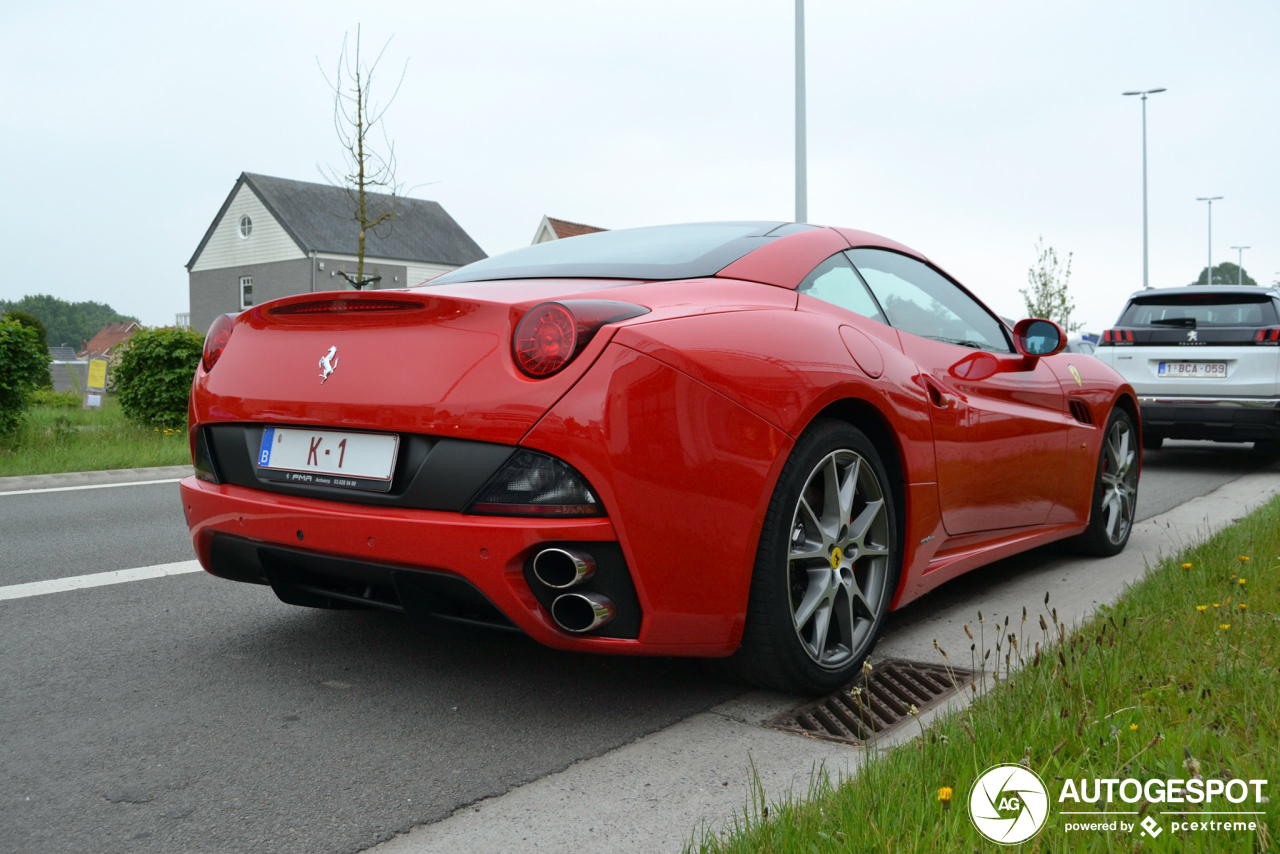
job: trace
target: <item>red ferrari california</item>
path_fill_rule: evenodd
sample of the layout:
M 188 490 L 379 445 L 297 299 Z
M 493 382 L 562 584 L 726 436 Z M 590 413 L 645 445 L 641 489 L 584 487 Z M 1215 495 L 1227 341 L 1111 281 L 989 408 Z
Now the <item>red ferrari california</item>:
M 552 647 L 589 652 L 725 658 L 740 677 L 783 690 L 820 693 L 848 682 L 871 650 L 889 611 L 976 567 L 1052 541 L 1067 540 L 1084 553 L 1109 556 L 1125 547 L 1133 523 L 1140 463 L 1138 410 L 1133 389 L 1093 357 L 1062 353 L 1067 336 L 1053 322 L 1028 318 L 1010 329 L 967 290 L 915 250 L 865 232 L 792 223 L 736 222 L 650 227 L 599 233 L 539 244 L 470 264 L 413 289 L 299 294 L 219 318 L 210 330 L 190 402 L 190 433 L 196 474 L 180 484 L 184 508 L 201 565 L 223 579 L 269 585 L 285 603 L 322 608 L 379 608 L 431 624 L 466 624 L 518 631 Z

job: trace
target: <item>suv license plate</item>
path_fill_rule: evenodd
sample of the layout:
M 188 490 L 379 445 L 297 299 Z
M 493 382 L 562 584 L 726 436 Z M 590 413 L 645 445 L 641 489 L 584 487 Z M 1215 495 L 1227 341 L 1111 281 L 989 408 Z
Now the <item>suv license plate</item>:
M 1158 362 L 1158 376 L 1174 378 L 1205 379 L 1225 379 L 1227 375 L 1227 366 L 1225 362 Z
M 399 435 L 359 433 L 337 431 L 265 427 L 255 464 L 259 478 L 300 484 L 372 490 L 385 492 L 390 490 L 392 475 L 398 450 Z

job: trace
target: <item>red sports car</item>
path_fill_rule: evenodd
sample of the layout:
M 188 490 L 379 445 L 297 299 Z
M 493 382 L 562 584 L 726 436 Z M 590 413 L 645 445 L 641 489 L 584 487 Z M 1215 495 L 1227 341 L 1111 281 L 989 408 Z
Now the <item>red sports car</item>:
M 294 295 L 221 318 L 212 326 L 190 400 L 190 433 L 196 473 L 180 489 L 199 561 L 214 576 L 271 586 L 286 603 L 323 608 L 381 608 L 432 624 L 468 624 L 520 631 L 547 645 L 581 652 L 722 657 L 743 678 L 785 690 L 820 693 L 848 682 L 872 648 L 889 611 L 970 569 L 1052 541 L 1068 539 L 1086 553 L 1108 555 L 1124 548 L 1133 522 L 1140 462 L 1138 409 L 1132 388 L 1093 357 L 1060 353 L 1067 336 L 1051 321 L 1030 319 L 1008 328 L 971 293 L 914 250 L 866 232 L 789 223 L 735 222 L 624 229 L 539 244 L 471 264 L 412 289 Z

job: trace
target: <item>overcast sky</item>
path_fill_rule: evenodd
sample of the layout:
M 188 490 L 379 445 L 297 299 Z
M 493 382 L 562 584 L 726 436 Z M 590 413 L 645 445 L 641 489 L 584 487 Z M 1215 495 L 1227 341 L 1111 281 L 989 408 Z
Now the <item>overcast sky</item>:
M 316 64 L 333 65 L 345 32 L 362 22 L 366 49 L 393 37 L 382 83 L 408 59 L 407 76 L 387 119 L 404 182 L 420 197 L 438 200 L 490 255 L 528 244 L 543 214 L 610 228 L 711 219 L 794 219 L 792 0 L 642 0 L 449 3 L 421 0 L 409 3 L 0 3 L 0 71 L 7 82 L 0 147 L 4 168 L 0 229 L 9 269 L 0 279 L 0 299 L 44 291 L 69 300 L 98 300 L 157 325 L 188 309 L 187 261 L 242 170 L 318 182 L 317 166 L 340 163 L 328 92 Z M 808 0 L 809 220 L 879 232 L 919 249 L 1007 316 L 1023 316 L 1020 296 L 1038 237 L 1075 260 L 1071 282 L 1080 318 L 1095 332 L 1114 322 L 1127 294 L 1141 286 L 1141 122 L 1139 101 L 1119 94 L 1133 88 L 1168 87 L 1148 102 L 1151 283 L 1183 285 L 1198 276 L 1206 260 L 1205 194 L 1226 197 L 1214 206 L 1213 261 L 1236 260 L 1230 245 L 1248 244 L 1243 266 L 1261 283 L 1280 278 L 1280 111 L 1280 2 L 869 2 Z

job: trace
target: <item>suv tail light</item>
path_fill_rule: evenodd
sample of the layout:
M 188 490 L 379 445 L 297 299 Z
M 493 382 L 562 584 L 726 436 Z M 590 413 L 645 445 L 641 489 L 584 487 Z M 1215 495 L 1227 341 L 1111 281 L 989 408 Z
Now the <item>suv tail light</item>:
M 1271 328 L 1265 328 L 1257 330 L 1253 339 L 1255 343 L 1269 345 L 1280 345 L 1280 327 L 1275 327 Z
M 1109 329 L 1104 331 L 1100 344 L 1110 344 L 1114 345 L 1133 344 L 1135 339 L 1133 331 L 1125 329 Z
M 528 310 L 517 324 L 512 341 L 513 356 L 518 367 L 529 377 L 540 379 L 552 376 L 571 362 L 587 345 L 601 326 L 648 313 L 648 309 L 628 303 L 603 300 L 566 300 L 539 304 Z
M 205 338 L 203 357 L 203 366 L 206 372 L 210 371 L 225 349 L 233 332 L 235 320 L 233 315 L 225 314 L 218 317 L 211 326 Z

